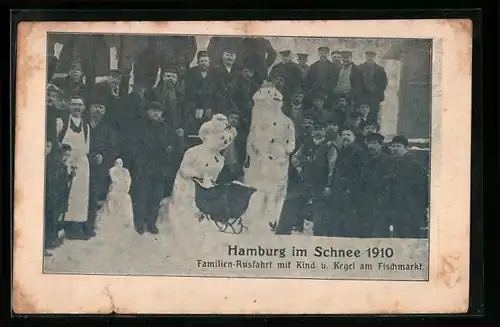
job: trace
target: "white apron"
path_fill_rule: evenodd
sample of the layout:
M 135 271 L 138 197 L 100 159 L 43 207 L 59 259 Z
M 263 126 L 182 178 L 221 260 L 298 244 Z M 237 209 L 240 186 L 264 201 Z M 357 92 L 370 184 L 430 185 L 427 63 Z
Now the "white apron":
M 83 121 L 79 121 L 82 127 L 80 133 L 75 133 L 69 125 L 62 141 L 62 144 L 67 144 L 71 146 L 71 150 L 70 163 L 77 168 L 75 178 L 74 176 L 69 194 L 68 206 L 68 210 L 65 217 L 65 221 L 74 222 L 85 222 L 88 218 L 89 192 L 89 163 L 87 155 L 89 151 L 89 147 L 90 129 L 88 129 L 87 141 L 85 141 L 85 135 Z M 63 128 L 61 127 L 58 132 Z M 75 122 L 77 126 L 79 124 Z

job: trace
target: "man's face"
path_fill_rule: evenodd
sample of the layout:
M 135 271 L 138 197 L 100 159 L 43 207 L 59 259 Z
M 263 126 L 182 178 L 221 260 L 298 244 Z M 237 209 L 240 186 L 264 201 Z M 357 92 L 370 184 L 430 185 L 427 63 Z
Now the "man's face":
M 232 65 L 234 62 L 236 58 L 236 54 L 232 52 L 224 51 L 223 53 L 222 60 L 225 65 Z
M 342 63 L 347 66 L 348 65 L 352 62 L 352 56 L 349 54 L 346 54 L 342 55 Z
M 292 100 L 293 104 L 298 105 L 302 103 L 303 101 L 304 96 L 303 93 L 294 93 L 292 96 Z
M 48 92 L 47 93 L 47 99 L 46 97 L 47 104 L 48 106 L 59 107 L 61 103 L 61 98 L 59 93 L 58 92 L 50 91 Z
M 332 62 L 337 63 L 341 63 L 342 59 L 342 57 L 340 53 L 334 52 L 336 53 L 332 53 L 331 56 Z
M 242 71 L 242 74 L 244 78 L 249 79 L 253 78 L 254 74 L 254 72 L 248 68 L 244 68 Z
M 313 101 L 313 106 L 318 109 L 322 109 L 324 104 L 324 99 L 322 98 L 315 98 Z
M 288 63 L 292 61 L 292 57 L 289 53 L 288 55 L 282 55 L 282 62 L 284 63 Z
M 70 100 L 70 112 L 73 113 L 79 113 L 81 114 L 84 110 L 85 107 L 84 106 L 83 100 L 79 98 L 75 98 Z
M 108 77 L 108 83 L 113 86 L 118 86 L 120 83 L 120 76 L 116 74 L 110 74 Z
M 297 58 L 298 63 L 302 65 L 306 65 L 308 60 L 308 58 L 300 57 Z
M 333 141 L 337 139 L 338 134 L 339 130 L 339 126 L 333 123 L 328 123 L 326 129 L 326 135 L 328 139 L 328 140 Z
M 207 70 L 209 68 L 210 64 L 210 60 L 208 56 L 201 56 L 198 60 L 198 64 L 202 69 L 203 70 Z
M 104 115 L 106 111 L 106 107 L 104 105 L 100 104 L 92 104 L 90 108 L 90 112 L 92 117 L 95 118 L 102 118 Z
M 366 142 L 368 149 L 372 154 L 376 155 L 380 154 L 382 150 L 382 143 L 376 140 L 371 140 Z
M 240 117 L 237 113 L 230 113 L 228 117 L 228 124 L 236 127 L 238 125 Z
M 284 84 L 285 86 L 285 81 L 283 77 L 281 76 L 279 76 L 275 78 L 274 83 L 275 88 L 279 90 L 279 91 L 283 90 Z
M 347 99 L 345 98 L 340 98 L 338 101 L 338 107 L 342 109 L 345 109 L 347 107 L 348 103 Z
M 358 109 L 361 114 L 365 117 L 369 114 L 370 110 L 370 106 L 367 104 L 361 104 Z
M 389 148 L 390 148 L 391 153 L 396 156 L 400 157 L 406 154 L 407 150 L 407 146 L 406 148 L 403 144 L 397 143 L 392 143 Z
M 318 51 L 318 55 L 321 61 L 322 60 L 324 61 L 327 60 L 328 56 L 328 50 L 326 50 L 322 49 Z
M 363 132 L 364 136 L 366 136 L 371 133 L 376 133 L 378 132 L 376 126 L 374 125 L 365 125 L 363 128 Z
M 377 55 L 370 53 L 366 54 L 365 55 L 366 61 L 369 63 L 374 63 L 375 57 Z
M 83 75 L 82 69 L 80 65 L 74 65 L 70 68 L 69 75 L 73 81 L 80 81 Z
M 187 69 L 185 64 L 181 64 L 178 68 L 178 79 L 183 79 L 185 75 L 186 69 Z
M 324 138 L 326 134 L 325 133 L 325 128 L 321 126 L 314 126 L 314 127 L 312 131 L 311 135 L 314 140 L 320 140 Z
M 163 114 L 162 110 L 161 110 L 157 108 L 149 108 L 147 111 L 147 113 L 150 119 L 157 121 L 162 120 L 162 114 Z
M 307 137 L 307 135 L 311 135 L 312 133 L 314 123 L 313 120 L 306 118 L 308 119 L 304 119 L 303 124 L 303 132 Z
M 51 153 L 52 149 L 52 142 L 50 141 L 46 141 L 46 155 L 49 155 Z
M 164 72 L 162 78 L 164 82 L 170 85 L 174 85 L 177 83 L 178 77 L 176 73 L 172 72 Z
M 69 165 L 69 161 L 71 153 L 71 151 L 70 150 L 66 150 L 62 152 L 61 157 L 61 162 L 65 165 Z
M 347 146 L 353 143 L 355 139 L 355 135 L 354 135 L 353 131 L 349 130 L 343 130 L 341 134 L 341 138 L 343 146 Z

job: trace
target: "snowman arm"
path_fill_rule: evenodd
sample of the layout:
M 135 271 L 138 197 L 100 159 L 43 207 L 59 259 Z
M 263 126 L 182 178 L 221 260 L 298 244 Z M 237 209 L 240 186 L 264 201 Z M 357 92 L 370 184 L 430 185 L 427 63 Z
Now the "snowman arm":
M 288 140 L 287 147 L 287 153 L 291 153 L 294 151 L 296 146 L 295 141 L 295 129 L 293 123 L 294 122 L 290 122 L 290 126 L 292 126 L 288 129 L 287 142 Z

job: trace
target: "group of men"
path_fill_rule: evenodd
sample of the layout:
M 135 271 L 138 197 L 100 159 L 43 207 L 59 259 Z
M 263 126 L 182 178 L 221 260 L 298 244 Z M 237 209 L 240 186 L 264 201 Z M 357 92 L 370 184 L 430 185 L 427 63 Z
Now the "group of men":
M 87 72 L 96 58 L 74 57 L 66 77 L 56 77 L 58 59 L 49 59 L 47 98 L 47 134 L 46 239 L 48 248 L 59 245 L 63 227 L 67 237 L 85 239 L 93 238 L 97 210 L 105 198 L 109 183 L 108 171 L 117 158 L 122 158 L 132 177 L 131 193 L 134 210 L 134 224 L 138 233 L 159 233 L 156 224 L 159 204 L 162 198 L 169 195 L 185 149 L 200 141 L 195 137 L 201 125 L 218 112 L 226 115 L 239 132 L 235 140 L 235 158 L 230 158 L 220 178 L 241 179 L 246 158 L 246 141 L 251 123 L 252 98 L 265 79 L 271 81 L 284 97 L 283 112 L 293 120 L 296 130 L 297 146 L 292 158 L 289 199 L 299 196 L 305 209 L 311 203 L 325 203 L 323 194 L 335 199 L 344 221 L 351 219 L 347 212 L 368 198 L 387 193 L 385 181 L 391 179 L 391 195 L 385 200 L 393 203 L 392 207 L 405 205 L 408 197 L 416 198 L 412 192 L 428 192 L 405 185 L 418 174 L 419 184 L 422 174 L 411 158 L 391 161 L 391 172 L 399 168 L 398 178 L 380 177 L 376 172 L 386 167 L 384 151 L 375 151 L 383 146 L 383 137 L 378 132 L 378 113 L 388 83 L 384 68 L 374 62 L 375 51 L 366 51 L 366 62 L 358 66 L 352 62 L 352 51 L 333 51 L 324 45 L 317 49 L 319 60 L 308 67 L 308 54 L 297 53 L 297 64 L 291 50 L 280 51 L 281 61 L 272 67 L 278 54 L 266 38 L 238 38 L 212 37 L 207 50 L 195 51 L 197 66 L 191 67 L 186 51 L 176 55 L 162 56 L 158 46 L 162 37 L 155 36 L 156 49 L 149 48 L 130 60 L 134 61 L 134 86 L 131 93 L 128 89 L 130 71 L 110 70 L 105 82 L 96 83 L 94 74 Z M 78 219 L 69 228 L 68 197 L 75 185 L 82 160 L 69 160 L 76 148 L 81 151 L 80 140 L 87 145 L 88 173 L 88 207 L 83 206 L 86 219 Z M 346 227 L 332 227 L 325 218 L 314 218 L 318 235 L 347 235 Z M 290 206 L 285 202 L 284 217 L 276 227 L 278 233 L 288 233 L 294 228 L 300 228 L 295 214 L 287 215 Z M 402 147 L 406 154 L 408 147 L 407 140 L 395 138 L 392 143 L 394 148 Z M 374 220 L 380 219 L 374 208 L 364 208 Z M 316 217 L 325 216 L 328 209 L 314 210 Z M 424 211 L 427 204 L 415 200 Z M 372 160 L 363 160 L 368 152 Z M 160 80 L 155 76 L 161 68 Z M 411 220 L 419 219 L 412 214 Z

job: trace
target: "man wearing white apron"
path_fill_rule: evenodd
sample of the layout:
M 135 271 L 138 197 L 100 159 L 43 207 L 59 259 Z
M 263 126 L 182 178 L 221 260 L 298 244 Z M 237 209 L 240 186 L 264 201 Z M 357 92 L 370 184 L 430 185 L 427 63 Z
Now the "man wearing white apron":
M 57 121 L 57 129 L 60 144 L 69 144 L 72 149 L 70 158 L 71 168 L 76 169 L 76 174 L 72 182 L 69 194 L 68 205 L 68 210 L 65 217 L 65 222 L 68 227 L 65 231 L 68 238 L 88 239 L 84 230 L 86 222 L 88 218 L 89 192 L 89 162 L 87 156 L 89 152 L 89 125 L 83 121 L 82 116 L 85 107 L 82 96 L 73 96 L 70 100 L 70 113 L 69 118 L 65 121 L 59 117 Z

